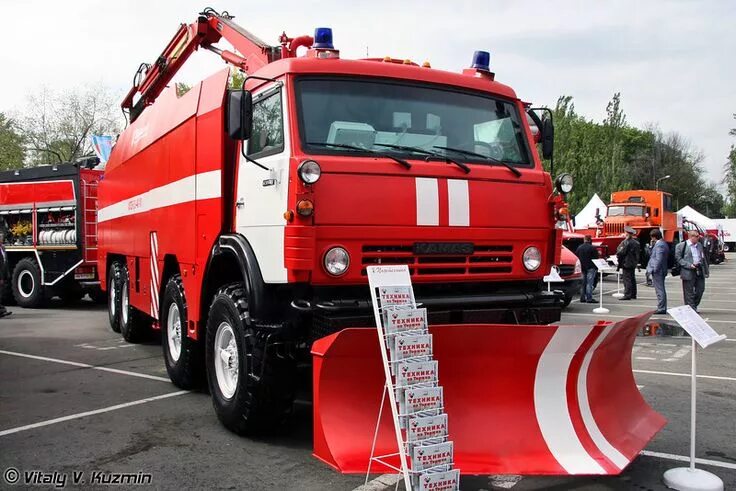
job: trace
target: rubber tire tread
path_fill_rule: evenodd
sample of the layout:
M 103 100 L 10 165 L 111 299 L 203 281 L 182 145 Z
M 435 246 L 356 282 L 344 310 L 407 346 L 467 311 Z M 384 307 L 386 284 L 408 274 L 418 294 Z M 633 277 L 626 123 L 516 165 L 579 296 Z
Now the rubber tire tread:
M 209 312 L 206 335 L 206 361 L 208 385 L 217 417 L 225 427 L 237 434 L 246 435 L 258 435 L 271 434 L 288 424 L 292 414 L 295 394 L 296 366 L 292 361 L 271 356 L 268 363 L 263 367 L 264 359 L 266 355 L 263 345 L 257 341 L 255 330 L 249 321 L 247 296 L 243 283 L 238 282 L 221 287 L 214 297 Z M 238 386 L 232 398 L 228 400 L 223 397 L 218 386 L 214 365 L 214 346 L 216 331 L 222 321 L 227 321 L 232 327 L 236 337 L 239 355 L 239 373 Z M 263 374 L 258 379 L 248 377 L 245 362 L 248 358 L 252 360 L 255 374 Z M 243 350 L 248 348 L 250 356 Z

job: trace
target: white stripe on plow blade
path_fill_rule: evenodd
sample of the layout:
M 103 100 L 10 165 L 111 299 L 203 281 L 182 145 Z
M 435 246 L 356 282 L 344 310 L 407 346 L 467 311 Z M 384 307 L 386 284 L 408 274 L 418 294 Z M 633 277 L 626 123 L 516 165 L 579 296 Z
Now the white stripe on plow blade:
M 578 396 L 583 422 L 594 443 L 603 454 L 615 465 L 621 470 L 629 464 L 629 460 L 605 438 L 594 419 L 590 406 L 587 389 L 587 381 L 588 371 L 593 354 L 609 334 L 615 325 L 614 323 L 603 330 L 586 354 L 583 360 L 578 377 L 577 386 Z
M 605 474 L 603 467 L 585 450 L 574 428 L 569 409 L 566 389 L 569 369 L 574 355 L 594 327 L 577 326 L 573 329 L 561 327 L 557 329 L 541 356 L 536 371 L 534 391 L 534 401 L 537 420 L 543 437 L 552 455 L 568 474 Z

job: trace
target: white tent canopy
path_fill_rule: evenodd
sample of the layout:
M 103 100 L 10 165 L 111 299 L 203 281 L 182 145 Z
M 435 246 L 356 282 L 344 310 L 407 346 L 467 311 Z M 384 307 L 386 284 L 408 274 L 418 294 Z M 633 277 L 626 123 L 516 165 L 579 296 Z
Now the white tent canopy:
M 714 230 L 718 229 L 717 223 L 688 205 L 684 207 L 677 212 L 680 216 L 690 221 L 694 222 L 698 225 L 705 230 Z
M 596 225 L 596 213 L 598 213 L 601 218 L 605 218 L 607 213 L 607 209 L 606 205 L 596 192 L 592 197 L 589 202 L 585 205 L 581 211 L 575 215 L 574 225 L 575 223 L 575 229 L 579 229 L 594 228 Z

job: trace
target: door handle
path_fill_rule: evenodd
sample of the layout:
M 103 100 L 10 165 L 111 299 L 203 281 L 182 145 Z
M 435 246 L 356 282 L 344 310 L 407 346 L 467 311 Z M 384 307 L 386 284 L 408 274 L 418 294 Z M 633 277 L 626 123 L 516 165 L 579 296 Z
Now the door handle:
M 244 203 L 244 198 L 240 197 L 236 203 L 236 207 L 238 208 L 240 208 L 244 207 L 245 201 Z

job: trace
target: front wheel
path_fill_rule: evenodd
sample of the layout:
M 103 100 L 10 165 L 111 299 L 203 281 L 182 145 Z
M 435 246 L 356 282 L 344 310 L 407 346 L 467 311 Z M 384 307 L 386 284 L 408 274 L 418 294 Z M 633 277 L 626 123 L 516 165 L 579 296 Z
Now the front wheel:
M 41 274 L 41 270 L 37 262 L 32 258 L 26 257 L 19 261 L 13 271 L 12 280 L 12 292 L 16 302 L 20 306 L 26 308 L 38 308 L 44 305 L 46 299 L 44 289 L 41 283 L 42 278 Z
M 295 365 L 291 360 L 276 353 L 276 346 L 260 338 L 248 321 L 248 305 L 243 283 L 234 283 L 221 288 L 217 293 L 211 305 L 207 324 L 206 343 L 206 360 L 208 384 L 217 417 L 225 427 L 238 434 L 252 434 L 269 432 L 287 421 L 292 411 L 294 395 Z
M 184 389 L 190 389 L 199 387 L 204 369 L 201 348 L 201 343 L 190 338 L 187 334 L 188 312 L 185 294 L 181 277 L 177 274 L 169 279 L 164 294 L 161 311 L 161 323 L 162 346 L 166 368 L 171 381 L 178 387 Z

